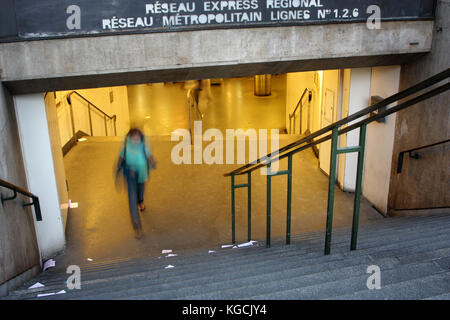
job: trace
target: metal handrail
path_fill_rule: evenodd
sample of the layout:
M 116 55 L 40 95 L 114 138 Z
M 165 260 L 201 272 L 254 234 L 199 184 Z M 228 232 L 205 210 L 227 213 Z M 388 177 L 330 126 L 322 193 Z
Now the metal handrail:
M 402 151 L 399 153 L 397 171 L 398 174 L 402 172 L 403 164 L 404 154 L 409 153 L 410 158 L 418 159 L 419 157 L 417 154 L 413 155 L 412 153 L 416 151 L 433 147 L 438 145 L 443 144 L 450 142 L 450 138 L 442 141 L 427 145 L 407 150 Z
M 88 111 L 90 127 L 90 133 L 92 137 L 93 135 L 93 128 L 91 114 L 91 106 L 98 111 L 104 116 L 105 129 L 106 137 L 108 134 L 107 125 L 107 121 L 106 119 L 112 120 L 114 124 L 114 133 L 116 137 L 117 135 L 117 131 L 116 124 L 117 116 L 115 115 L 110 116 L 93 103 L 80 94 L 76 91 L 71 91 L 73 92 L 68 93 L 66 97 L 68 102 L 70 106 L 72 106 L 71 101 L 71 97 L 74 93 L 75 94 L 85 101 L 88 105 Z M 75 130 L 73 116 L 73 112 L 71 108 L 71 117 L 73 134 L 75 137 Z
M 292 134 L 292 119 L 294 119 L 294 126 L 293 124 L 294 132 L 295 134 L 295 124 L 296 122 L 295 117 L 297 110 L 300 110 L 300 120 L 299 118 L 300 126 L 300 135 L 302 132 L 302 116 L 303 100 L 307 92 L 309 92 L 309 97 L 311 96 L 312 92 L 309 88 L 305 88 L 292 114 L 289 114 L 289 133 Z
M 276 151 L 266 155 L 253 162 L 232 171 L 224 175 L 225 177 L 233 175 L 244 174 L 244 170 L 261 163 L 271 160 L 272 156 L 283 153 L 299 146 L 305 143 L 310 143 L 309 147 L 323 142 L 330 139 L 331 135 L 313 142 L 313 139 L 332 131 L 334 128 L 339 127 L 358 119 L 393 103 L 397 101 L 405 98 L 434 85 L 450 77 L 450 68 L 442 72 L 405 90 L 391 96 L 379 102 L 356 113 L 338 121 L 307 136 L 283 147 Z M 399 107 L 405 105 L 407 107 L 413 105 L 406 102 L 402 104 L 387 110 L 382 113 L 378 113 L 367 119 L 374 119 L 374 121 L 398 111 Z M 350 131 L 363 124 L 359 122 L 339 131 L 340 135 Z M 420 100 L 417 98 L 410 100 L 415 104 L 423 100 L 430 98 L 430 91 L 429 93 L 422 95 Z M 448 84 L 438 88 L 440 92 L 433 92 L 432 96 L 439 94 L 447 90 Z M 263 165 L 267 166 L 267 163 Z
M 28 197 L 32 199 L 32 203 L 25 203 L 24 202 L 23 207 L 34 205 L 35 211 L 36 220 L 38 221 L 42 221 L 41 209 L 40 208 L 39 199 L 37 196 L 22 188 L 0 179 L 0 187 L 4 187 L 9 189 L 13 191 L 14 192 L 13 196 L 5 198 L 2 194 L 1 196 L 1 200 L 2 204 L 7 201 L 13 200 L 17 197 L 17 193 L 19 193 Z
M 261 167 L 267 167 L 267 225 L 266 245 L 270 248 L 271 220 L 271 178 L 275 176 L 288 175 L 287 200 L 286 244 L 290 244 L 291 209 L 292 189 L 292 167 L 293 155 L 320 143 L 331 140 L 331 151 L 327 215 L 325 241 L 325 255 L 330 254 L 335 191 L 337 158 L 338 154 L 358 153 L 358 160 L 351 242 L 350 250 L 356 250 L 360 204 L 362 192 L 362 183 L 367 125 L 372 122 L 378 120 L 449 90 L 450 86 L 449 81 L 439 86 L 436 85 L 450 77 L 450 68 L 442 72 L 379 102 L 352 115 L 334 123 L 308 136 L 290 144 L 253 162 L 245 165 L 223 176 L 231 176 L 232 224 L 232 242 L 235 243 L 235 189 L 248 187 L 248 221 L 249 225 L 248 238 L 252 238 L 250 229 L 251 217 L 251 173 Z M 338 136 L 348 132 L 360 128 L 360 137 L 358 146 L 338 148 Z M 278 161 L 288 156 L 288 170 L 277 172 L 271 172 L 271 166 L 273 162 Z M 248 183 L 244 185 L 235 185 L 235 176 L 248 174 Z M 410 99 L 388 109 L 383 109 L 396 101 L 406 98 Z M 342 129 L 340 127 L 368 115 L 360 121 Z M 412 98 L 410 96 L 418 94 L 421 90 L 433 88 L 427 92 Z M 318 141 L 313 139 L 319 137 Z

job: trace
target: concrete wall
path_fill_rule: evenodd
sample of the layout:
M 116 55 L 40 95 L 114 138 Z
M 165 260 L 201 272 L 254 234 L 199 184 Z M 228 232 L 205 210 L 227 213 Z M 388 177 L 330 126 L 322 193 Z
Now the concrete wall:
M 384 22 L 381 30 L 369 30 L 365 23 L 334 24 L 286 27 L 277 27 L 179 32 L 36 41 L 0 44 L 0 66 L 3 78 L 12 93 L 26 93 L 135 84 L 141 83 L 244 76 L 330 69 L 399 64 L 414 58 L 416 54 L 430 52 L 433 21 L 404 21 L 400 22 Z
M 345 118 L 349 116 L 349 103 L 350 95 L 351 75 L 352 69 L 342 69 L 341 100 L 341 118 Z M 346 161 L 345 163 L 346 155 L 344 154 L 338 156 L 338 165 L 337 180 L 339 186 L 343 191 L 344 187 L 345 169 Z M 345 134 L 340 136 L 339 143 L 339 147 L 343 147 L 347 146 L 347 134 Z M 347 127 L 346 124 L 343 128 Z
M 107 114 L 111 116 L 116 115 L 116 128 L 118 136 L 123 136 L 129 131 L 130 125 L 130 120 L 128 102 L 127 86 L 121 86 L 115 87 L 77 90 L 78 93 L 94 104 Z M 56 94 L 57 111 L 61 140 L 61 144 L 64 145 L 72 138 L 72 128 L 69 105 L 67 101 L 67 95 L 72 91 L 58 91 Z M 72 94 L 71 99 L 73 110 L 75 132 L 80 130 L 90 135 L 90 130 L 88 110 L 88 104 L 76 94 Z M 114 136 L 114 122 L 107 119 L 107 133 L 105 130 L 104 118 L 103 114 L 91 107 L 91 113 L 93 132 L 94 136 L 110 136 Z M 113 101 L 110 100 L 110 93 L 112 93 Z
M 327 70 L 322 73 L 321 99 L 320 102 L 321 106 L 320 111 L 320 128 L 326 127 L 337 121 L 339 118 L 341 106 L 339 103 L 340 99 L 341 77 L 341 70 Z M 318 145 L 319 151 L 319 168 L 328 175 L 330 174 L 331 141 L 330 139 Z
M 52 150 L 51 136 L 51 132 L 48 125 L 49 120 L 47 114 L 43 94 L 29 94 L 27 95 L 18 95 L 14 97 L 21 149 L 24 161 L 27 183 L 31 192 L 39 197 L 42 214 L 42 221 L 35 221 L 36 231 L 41 257 L 44 259 L 50 258 L 65 248 L 65 240 L 63 220 L 61 213 L 60 203 L 57 180 L 57 171 L 55 167 Z
M 357 69 L 352 69 L 351 74 L 348 107 L 348 115 L 352 115 L 369 106 L 371 78 L 371 68 L 359 68 Z M 345 161 L 343 185 L 343 191 L 354 192 L 356 184 L 357 162 L 358 157 L 356 153 L 352 153 L 340 157 L 341 161 Z M 346 145 L 341 145 L 342 147 L 349 146 L 358 146 L 359 144 L 360 129 L 356 129 L 346 134 Z M 361 120 L 361 118 L 352 122 L 348 123 L 348 127 Z
M 58 119 L 57 115 L 56 102 L 54 96 L 48 93 L 45 97 L 45 102 L 48 127 L 53 161 L 55 172 L 56 183 L 58 192 L 61 214 L 63 221 L 64 231 L 66 228 L 67 218 L 69 207 L 69 199 L 68 194 L 63 156 Z
M 450 166 L 450 154 L 448 144 L 435 147 L 420 153 L 420 160 L 410 159 L 406 155 L 401 175 L 396 173 L 398 156 L 399 152 L 448 139 L 450 135 L 450 93 L 447 92 L 398 113 L 395 131 L 395 138 L 392 162 L 389 202 L 389 210 L 419 209 L 443 207 L 450 207 Z M 450 2 L 446 0 L 437 0 L 437 8 L 436 27 L 434 31 L 432 52 L 416 62 L 402 66 L 400 89 L 405 89 L 417 83 L 450 67 L 450 15 Z
M 40 265 L 40 260 L 34 224 L 32 215 L 32 211 L 30 207 L 24 209 L 22 205 L 24 201 L 28 201 L 28 198 L 18 195 L 17 199 L 0 204 L 0 296 L 5 295 L 11 288 L 12 279 L 34 267 L 39 269 Z M 19 136 L 12 98 L 0 82 L 0 179 L 4 180 L 23 188 L 27 189 L 27 183 L 24 171 L 24 166 L 21 152 Z M 7 197 L 11 196 L 12 192 L 5 188 L 0 187 L 0 192 L 2 196 Z M 34 276 L 29 274 L 28 277 Z
M 366 142 L 365 169 L 363 179 L 363 195 L 382 213 L 386 215 L 388 202 L 389 187 L 395 130 L 396 113 L 387 117 L 385 123 L 372 122 L 367 128 Z M 381 67 L 373 68 L 371 78 L 370 96 L 378 96 L 386 98 L 398 92 L 400 80 L 400 66 L 395 66 L 391 67 Z M 396 105 L 396 102 L 390 106 Z

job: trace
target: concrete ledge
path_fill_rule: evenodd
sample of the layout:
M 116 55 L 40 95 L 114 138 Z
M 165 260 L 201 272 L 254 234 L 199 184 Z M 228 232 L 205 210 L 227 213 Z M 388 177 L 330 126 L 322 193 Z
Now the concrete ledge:
M 251 76 L 261 74 L 277 74 L 294 72 L 348 68 L 354 68 L 393 65 L 400 65 L 422 57 L 424 53 L 389 55 L 327 59 L 304 60 L 247 64 L 224 65 L 218 66 L 164 69 L 135 72 L 130 72 L 60 77 L 41 79 L 27 79 L 3 82 L 12 94 L 21 94 L 65 90 L 69 90 L 139 84 L 159 82 L 173 82 L 191 80 Z
M 27 281 L 33 278 L 42 271 L 40 265 L 36 265 L 31 268 L 11 279 L 2 284 L 0 284 L 0 297 L 6 296 L 10 294 L 9 293 L 22 285 Z
M 0 44 L 0 67 L 2 71 L 2 79 L 13 93 L 29 93 L 53 90 L 88 88 L 109 85 L 133 84 L 158 81 L 169 81 L 271 73 L 279 73 L 341 67 L 352 67 L 396 64 L 408 61 L 403 58 L 416 54 L 423 54 L 431 50 L 434 21 L 404 21 L 402 22 L 383 22 L 381 30 L 369 30 L 365 23 L 334 24 L 303 26 L 193 31 L 51 40 L 10 43 Z M 391 55 L 401 57 L 390 59 Z

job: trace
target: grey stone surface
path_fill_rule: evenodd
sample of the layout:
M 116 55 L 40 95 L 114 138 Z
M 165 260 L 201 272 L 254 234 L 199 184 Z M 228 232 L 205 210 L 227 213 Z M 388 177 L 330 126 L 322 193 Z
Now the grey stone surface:
M 397 113 L 396 125 L 388 206 L 390 211 L 412 209 L 442 208 L 450 206 L 450 165 L 449 143 L 423 150 L 419 153 L 420 159 L 416 160 L 405 156 L 402 173 L 397 175 L 397 164 L 399 152 L 431 144 L 448 139 L 450 135 L 450 110 L 449 106 L 450 92 L 447 92 Z M 450 2 L 445 0 L 438 0 L 437 5 L 437 13 L 435 29 L 433 35 L 433 41 L 432 52 L 424 56 L 415 62 L 406 64 L 402 68 L 400 90 L 405 89 L 429 77 L 450 68 L 450 22 L 448 18 L 450 14 Z
M 181 81 L 189 79 L 217 78 L 270 73 L 281 73 L 332 68 L 397 64 L 409 61 L 414 54 L 421 54 L 431 51 L 433 21 L 409 21 L 407 22 L 384 22 L 381 30 L 369 30 L 365 23 L 317 25 L 309 26 L 259 28 L 224 30 L 212 30 L 134 35 L 109 36 L 101 37 L 35 41 L 0 44 L 0 67 L 3 71 L 2 78 L 13 93 L 25 93 L 152 82 L 173 81 Z
M 18 194 L 17 199 L 0 203 L 0 284 L 3 288 L 0 292 L 0 296 L 21 283 L 15 280 L 9 284 L 5 283 L 35 266 L 40 266 L 40 260 L 35 231 L 33 217 L 30 208 L 24 209 L 22 205 L 24 201 L 28 201 L 28 198 Z M 15 117 L 12 97 L 0 82 L 0 179 L 23 188 L 27 187 L 21 152 L 20 142 Z M 13 192 L 6 188 L 0 186 L 0 192 L 3 198 L 13 196 Z M 29 278 L 29 273 L 27 278 L 26 274 L 20 279 L 25 279 Z
M 67 290 L 65 284 L 67 275 L 63 269 L 46 271 L 11 294 L 5 299 L 187 299 L 369 299 L 447 299 L 450 291 L 450 272 L 435 261 L 447 261 L 450 248 L 450 236 L 447 231 L 450 224 L 450 213 L 435 216 L 392 218 L 370 222 L 361 229 L 359 241 L 361 249 L 349 252 L 346 228 L 338 228 L 334 234 L 337 244 L 332 255 L 323 256 L 323 237 L 317 233 L 305 234 L 295 238 L 292 245 L 284 246 L 279 243 L 268 249 L 263 246 L 238 249 L 216 249 L 215 255 L 203 251 L 180 252 L 177 257 L 153 257 L 112 261 L 80 262 L 82 270 L 82 290 Z M 369 276 L 366 269 L 370 265 L 378 265 L 381 270 L 381 290 L 368 290 L 366 283 Z M 67 294 L 36 298 L 39 293 L 55 292 L 66 289 Z M 47 286 L 33 291 L 26 288 L 37 280 Z M 175 265 L 175 269 L 163 269 L 169 264 Z M 381 251 L 385 255 L 377 256 Z

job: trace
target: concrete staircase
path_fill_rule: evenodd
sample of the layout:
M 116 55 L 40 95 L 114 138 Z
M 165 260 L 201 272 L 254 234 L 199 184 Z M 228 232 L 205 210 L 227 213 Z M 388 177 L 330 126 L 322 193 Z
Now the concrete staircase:
M 333 233 L 332 254 L 327 256 L 323 255 L 324 231 L 293 237 L 291 246 L 284 245 L 282 239 L 272 240 L 272 248 L 266 248 L 263 239 L 253 246 L 244 248 L 209 248 L 215 253 L 208 253 L 208 249 L 182 253 L 174 257 L 166 256 L 93 262 L 81 265 L 81 289 L 68 290 L 65 283 L 70 275 L 61 269 L 48 269 L 3 299 L 184 299 L 188 300 L 225 299 L 435 299 L 450 299 L 450 213 L 416 217 L 389 218 L 360 226 L 358 251 L 349 251 L 350 239 L 350 228 L 335 229 Z M 366 270 L 372 265 L 377 265 L 381 270 L 381 290 L 371 290 L 367 289 L 367 280 L 371 275 Z M 37 298 L 37 294 L 54 293 L 63 290 L 67 293 Z M 26 289 L 38 281 L 46 286 L 38 289 Z M 175 268 L 165 269 L 170 264 Z

